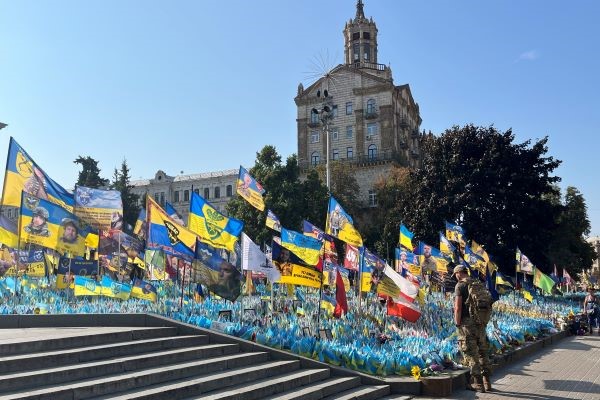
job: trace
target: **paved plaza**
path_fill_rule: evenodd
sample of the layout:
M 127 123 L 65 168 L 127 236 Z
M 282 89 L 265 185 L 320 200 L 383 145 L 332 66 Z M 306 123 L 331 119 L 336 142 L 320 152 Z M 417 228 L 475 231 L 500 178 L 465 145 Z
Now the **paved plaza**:
M 459 399 L 484 399 L 497 400 L 501 399 L 556 400 L 561 399 L 600 400 L 600 336 L 570 336 L 543 350 L 512 364 L 498 370 L 493 377 L 494 392 L 485 394 L 466 391 L 455 392 L 452 398 Z M 427 397 L 416 397 L 416 399 L 425 400 Z

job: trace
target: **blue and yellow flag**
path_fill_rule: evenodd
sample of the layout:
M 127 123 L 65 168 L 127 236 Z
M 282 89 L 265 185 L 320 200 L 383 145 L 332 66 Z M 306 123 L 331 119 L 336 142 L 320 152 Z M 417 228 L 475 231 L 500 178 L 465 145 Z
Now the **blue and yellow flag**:
M 70 286 L 73 287 L 73 281 L 72 277 L 77 276 L 90 276 L 98 273 L 98 266 L 97 261 L 78 259 L 72 259 L 61 257 L 58 264 L 57 273 L 56 285 L 58 289 L 64 289 Z
M 7 247 L 14 248 L 18 247 L 18 230 L 16 222 L 10 219 L 5 216 L 0 214 L 0 243 L 3 244 Z
M 165 206 L 165 210 L 166 212 L 172 220 L 185 227 L 186 225 L 185 220 L 184 222 L 183 218 L 172 205 L 168 202 L 166 202 Z
M 147 233 L 146 210 L 147 209 L 143 208 L 140 211 L 133 230 L 133 233 L 141 239 L 145 240 L 146 238 Z
M 49 177 L 29 156 L 11 136 L 7 159 L 6 170 L 3 190 L 2 203 L 4 205 L 20 207 L 21 201 L 21 193 L 23 192 L 51 202 L 60 205 L 70 211 L 73 211 L 74 201 L 73 195 Z
M 233 218 L 229 218 L 220 213 L 203 198 L 195 192 L 192 192 L 188 225 L 189 229 L 199 235 L 201 241 L 218 248 L 223 248 L 232 251 L 234 250 L 234 246 L 242 231 L 244 225 L 242 221 Z
M 521 289 L 523 296 L 527 301 L 531 303 L 533 301 L 533 297 L 532 295 L 529 291 L 525 289 Z
M 456 242 L 463 246 L 466 244 L 465 234 L 464 230 L 461 226 L 447 222 L 445 222 L 446 228 L 446 236 L 448 240 Z
M 318 264 L 323 245 L 321 241 L 312 237 L 293 231 L 282 228 L 281 233 L 281 243 L 283 247 L 288 249 L 298 256 L 307 264 L 313 266 Z
M 417 276 L 421 275 L 421 271 L 422 273 L 419 257 L 419 255 L 411 252 L 403 248 L 395 248 L 395 270 L 404 275 L 403 270 L 409 271 L 412 275 Z
M 83 256 L 85 253 L 85 243 L 87 235 L 91 232 L 91 228 L 76 216 L 55 203 L 23 193 L 20 215 L 21 237 L 22 243 L 30 243 L 53 249 L 62 254 L 68 253 L 72 256 Z
M 265 225 L 269 228 L 279 232 L 281 231 L 281 224 L 279 218 L 270 210 L 269 209 L 266 218 Z
M 353 225 L 353 221 L 350 215 L 346 213 L 341 206 L 333 196 L 331 196 L 329 202 L 327 219 L 326 220 L 326 227 L 325 231 L 326 233 L 343 241 L 357 247 L 361 247 L 363 243 L 361 236 L 357 229 Z
M 122 218 L 117 218 L 123 216 L 123 205 L 121 197 L 121 192 L 117 190 L 108 190 L 98 189 L 81 186 L 75 187 L 75 203 L 74 214 L 91 226 L 96 230 L 119 229 L 123 227 L 110 226 L 117 223 L 122 223 Z
M 483 246 L 472 240 L 471 243 L 471 250 L 476 254 L 485 260 L 486 263 L 489 263 L 490 259 L 489 255 L 483 247 Z M 493 272 L 492 268 L 489 270 Z
M 157 291 L 155 287 L 151 284 L 140 279 L 136 278 L 133 285 L 131 289 L 131 297 L 146 300 L 153 302 L 157 302 Z
M 263 195 L 265 191 L 261 185 L 254 179 L 244 167 L 240 166 L 239 175 L 237 183 L 237 193 L 249 203 L 254 207 L 263 212 L 265 206 Z
M 509 278 L 505 277 L 500 271 L 496 271 L 496 281 L 495 279 L 496 286 L 504 286 L 512 288 L 515 288 Z
M 82 276 L 75 276 L 74 283 L 74 296 L 99 296 L 102 290 L 102 286 L 97 282 L 93 279 Z
M 361 260 L 361 292 L 370 292 L 373 285 L 377 286 L 384 277 L 385 262 L 375 254 L 363 247 L 361 251 L 362 255 Z
M 414 234 L 407 229 L 402 223 L 400 227 L 399 241 L 400 245 L 412 252 L 413 251 L 413 247 L 412 240 L 414 236 Z
M 479 271 L 479 273 L 484 277 L 487 273 L 487 263 L 484 258 L 473 252 L 469 245 L 465 245 L 464 252 L 464 260 L 473 268 Z
M 315 268 L 309 266 L 298 256 L 288 249 L 284 248 L 275 241 L 272 241 L 272 260 L 274 264 L 280 272 L 281 276 L 278 283 L 281 283 L 320 288 L 323 280 L 323 274 Z
M 446 237 L 442 232 L 439 232 L 440 242 L 440 252 L 441 252 L 443 256 L 452 261 L 456 261 L 455 258 L 455 254 L 456 248 Z
M 131 292 L 131 285 L 114 281 L 109 277 L 105 275 L 102 279 L 102 283 L 101 294 L 104 296 L 126 300 L 130 298 Z
M 323 242 L 323 260 L 327 265 L 327 263 L 337 265 L 339 264 L 338 256 L 334 241 L 332 237 L 328 235 L 322 230 L 308 221 L 303 220 L 303 231 L 304 235 L 310 236 Z M 318 266 L 317 267 L 319 269 L 323 269 Z
M 168 216 L 168 214 L 149 196 L 147 196 L 147 213 L 148 229 L 147 248 L 154 250 L 161 250 L 166 253 L 191 260 L 194 255 L 194 250 L 196 243 L 197 235 L 189 229 L 179 224 Z

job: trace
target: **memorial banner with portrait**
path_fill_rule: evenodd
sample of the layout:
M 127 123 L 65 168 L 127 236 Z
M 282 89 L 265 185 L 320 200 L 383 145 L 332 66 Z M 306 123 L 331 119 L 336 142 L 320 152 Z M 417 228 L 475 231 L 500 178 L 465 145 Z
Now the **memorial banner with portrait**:
M 326 222 L 326 227 L 325 232 L 330 235 L 357 247 L 361 247 L 363 243 L 361 235 L 353 225 L 353 220 L 349 214 L 348 215 L 332 195 L 329 200 L 328 212 Z
M 120 191 L 114 190 L 106 190 L 90 188 L 78 185 L 75 189 L 75 203 L 74 214 L 94 228 L 96 230 L 122 229 L 122 225 L 123 205 Z
M 73 211 L 74 201 L 73 195 L 53 180 L 40 168 L 20 145 L 11 137 L 8 151 L 6 169 L 2 198 L 2 204 L 16 207 L 20 207 L 21 199 L 21 193 L 23 192 L 59 205 L 70 211 Z
M 85 241 L 87 236 L 90 231 L 90 227 L 73 214 L 60 206 L 49 201 L 29 195 L 23 192 L 20 214 L 21 238 L 21 244 L 29 243 L 53 249 L 62 254 L 69 253 L 72 257 L 77 256 L 83 256 L 85 253 Z
M 195 258 L 192 265 L 192 271 L 191 278 L 193 282 L 200 283 L 206 286 L 208 290 L 227 300 L 234 301 L 238 298 L 241 292 L 242 276 L 241 272 L 232 264 L 221 257 L 219 249 L 213 247 L 208 244 L 198 241 L 196 245 Z
M 263 197 L 265 190 L 249 173 L 244 167 L 240 166 L 239 174 L 236 189 L 238 194 L 254 207 L 260 211 L 264 211 L 265 205 Z

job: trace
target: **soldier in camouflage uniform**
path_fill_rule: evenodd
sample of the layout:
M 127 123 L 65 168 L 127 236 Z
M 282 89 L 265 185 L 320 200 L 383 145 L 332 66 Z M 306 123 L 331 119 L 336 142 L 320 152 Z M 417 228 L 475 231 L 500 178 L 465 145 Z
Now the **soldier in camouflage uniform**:
M 488 343 L 485 331 L 485 326 L 479 323 L 475 317 L 470 315 L 469 308 L 466 302 L 468 297 L 468 283 L 470 278 L 467 273 L 467 269 L 464 265 L 459 265 L 452 270 L 458 281 L 455 291 L 454 318 L 458 333 L 458 342 L 466 363 L 470 367 L 471 377 L 471 385 L 467 385 L 468 389 L 480 392 L 484 392 L 491 389 L 491 384 L 489 378 L 491 372 L 488 354 Z
M 50 233 L 48 229 L 47 221 L 49 217 L 49 212 L 44 207 L 38 206 L 34 209 L 31 222 L 23 229 L 29 234 L 48 237 Z

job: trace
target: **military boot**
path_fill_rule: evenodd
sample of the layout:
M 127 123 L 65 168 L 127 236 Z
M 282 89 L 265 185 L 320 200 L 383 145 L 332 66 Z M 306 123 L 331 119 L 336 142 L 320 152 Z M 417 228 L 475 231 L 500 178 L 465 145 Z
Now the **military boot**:
M 483 383 L 483 378 L 480 376 L 472 376 L 469 384 L 467 384 L 466 389 L 469 390 L 485 393 L 485 389 Z
M 486 392 L 488 392 L 492 391 L 491 381 L 489 375 L 483 375 L 482 380 L 483 378 L 483 385 Z

